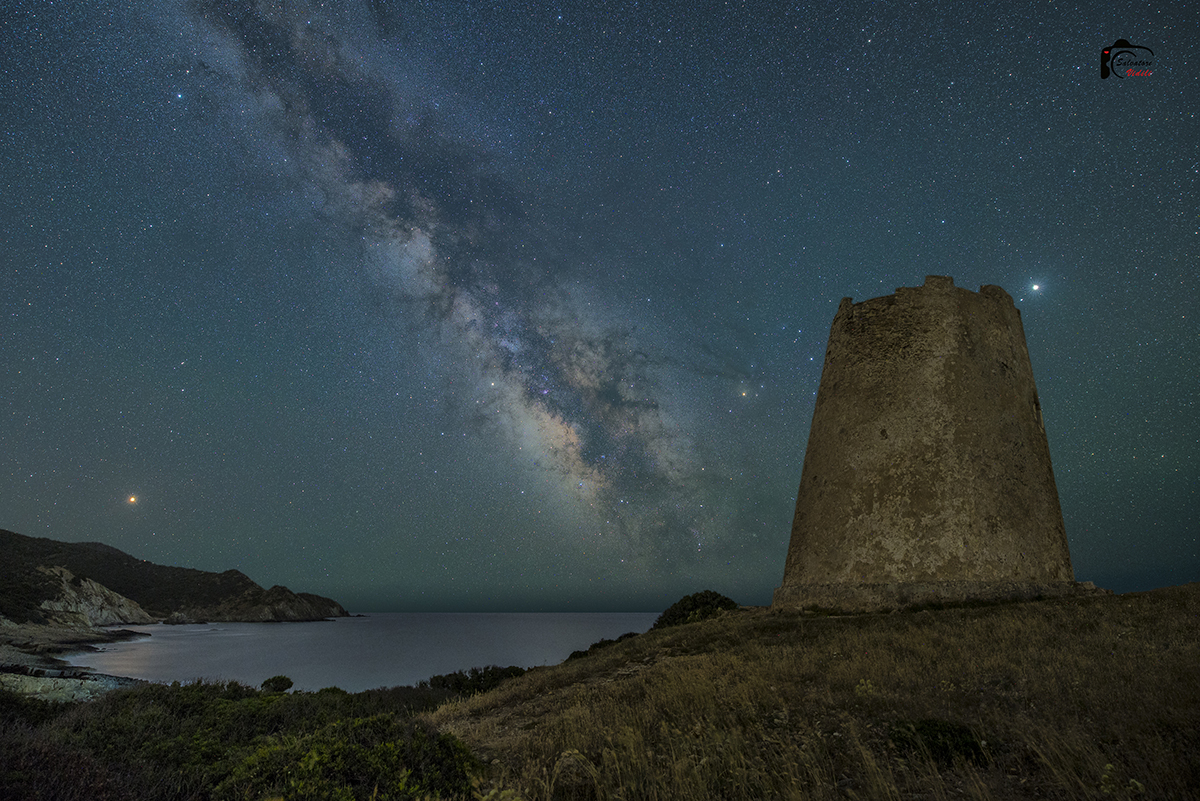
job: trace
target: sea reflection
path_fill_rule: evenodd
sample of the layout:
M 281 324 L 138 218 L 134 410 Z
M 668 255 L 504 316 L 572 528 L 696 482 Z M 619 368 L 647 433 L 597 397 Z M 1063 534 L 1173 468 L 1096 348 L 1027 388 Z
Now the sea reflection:
M 614 639 L 627 631 L 644 632 L 654 623 L 658 613 L 387 613 L 309 623 L 232 623 L 134 626 L 122 627 L 151 636 L 102 646 L 103 650 L 67 656 L 72 665 L 90 667 L 98 672 L 153 681 L 233 680 L 256 686 L 269 677 L 282 674 L 292 678 L 298 691 L 334 686 L 353 692 L 377 687 L 413 684 L 434 675 L 490 664 L 529 666 L 561 663 L 570 653 L 603 638 Z

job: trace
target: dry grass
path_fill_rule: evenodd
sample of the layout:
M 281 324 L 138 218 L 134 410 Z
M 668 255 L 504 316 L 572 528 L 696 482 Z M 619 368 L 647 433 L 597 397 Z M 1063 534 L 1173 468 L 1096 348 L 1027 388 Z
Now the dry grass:
M 639 799 L 1012 798 L 1191 798 L 1200 783 L 1200 584 L 1148 593 L 880 615 L 823 617 L 751 611 L 642 635 L 562 665 L 533 671 L 486 694 L 448 704 L 424 717 L 461 737 L 492 765 L 491 786 L 528 799 Z

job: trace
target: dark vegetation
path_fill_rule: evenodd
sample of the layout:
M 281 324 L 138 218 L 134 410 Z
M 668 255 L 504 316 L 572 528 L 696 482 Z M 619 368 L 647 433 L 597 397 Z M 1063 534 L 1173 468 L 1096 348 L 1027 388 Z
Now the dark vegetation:
M 294 683 L 289 677 L 282 675 L 277 675 L 264 680 L 261 685 L 261 689 L 265 692 L 272 693 L 283 693 L 290 689 Z
M 480 763 L 459 740 L 414 717 L 417 712 L 428 710 L 462 692 L 478 692 L 524 669 L 492 667 L 436 677 L 416 687 L 398 687 L 351 694 L 339 689 L 286 693 L 292 682 L 287 676 L 271 677 L 260 691 L 234 682 L 150 685 L 112 692 L 93 702 L 45 703 L 0 690 L 0 797 L 8 801 L 94 799 L 257 799 L 279 797 L 302 799 L 401 799 L 469 797 Z
M 1196 799 L 1200 770 L 1200 583 L 1123 596 L 1096 596 L 894 613 L 842 616 L 751 610 L 728 612 L 687 625 L 666 626 L 507 682 L 492 692 L 443 704 L 423 719 L 458 736 L 493 766 L 489 786 L 513 789 L 530 801 L 577 799 L 926 799 Z
M 0 562 L 0 615 L 13 621 L 41 624 L 46 622 L 46 618 L 39 607 L 44 599 L 55 597 L 57 583 L 45 574 L 37 571 L 35 567 L 24 569 L 16 561 L 20 556 L 9 557 L 3 537 L 6 532 L 0 531 L 0 552 L 6 556 Z
M 154 685 L 115 691 L 94 702 L 55 705 L 0 693 L 0 799 L 482 799 L 496 801 L 635 799 L 1096 799 L 1193 798 L 1200 781 L 1200 584 L 1145 593 L 881 614 L 839 616 L 743 609 L 597 644 L 559 666 L 529 670 L 491 666 L 432 678 L 418 685 L 351 694 L 336 688 L 287 693 L 287 676 L 269 678 L 261 691 L 233 683 Z M 726 606 L 707 595 L 711 603 L 688 602 L 676 619 Z
M 50 596 L 52 584 L 36 568 L 40 566 L 64 566 L 78 578 L 87 577 L 115 592 L 137 602 L 150 615 L 163 618 L 182 610 L 216 610 L 233 605 L 243 607 L 278 603 L 291 593 L 284 587 L 263 588 L 239 571 L 233 570 L 217 573 L 179 567 L 163 566 L 139 559 L 102 543 L 70 543 L 31 537 L 0 529 L 0 552 L 5 556 L 0 562 L 0 613 L 14 622 L 46 622 L 37 607 Z M 331 615 L 341 609 L 331 600 L 300 592 L 299 598 L 332 608 Z
M 527 669 L 516 666 L 500 667 L 494 665 L 485 667 L 473 667 L 466 671 L 457 671 L 451 674 L 437 675 L 418 683 L 417 687 L 422 690 L 441 690 L 457 695 L 473 695 L 495 689 L 504 681 L 524 674 Z
M 571 653 L 565 661 L 569 661 L 582 658 L 596 653 L 596 651 L 626 640 L 632 637 L 638 636 L 636 632 L 629 632 L 619 636 L 616 640 L 603 638 L 594 643 L 584 650 L 577 650 Z
M 652 628 L 658 629 L 691 623 L 717 616 L 724 611 L 735 610 L 739 607 L 735 601 L 712 590 L 706 590 L 685 597 L 676 602 L 661 614 Z

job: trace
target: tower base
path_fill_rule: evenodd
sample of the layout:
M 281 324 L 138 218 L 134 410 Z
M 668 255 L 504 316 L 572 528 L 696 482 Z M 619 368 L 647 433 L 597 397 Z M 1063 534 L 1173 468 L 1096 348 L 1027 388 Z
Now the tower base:
M 1050 582 L 1044 583 L 961 581 L 937 582 L 785 585 L 775 589 L 772 608 L 796 610 L 813 609 L 851 613 L 887 611 L 934 604 L 958 604 L 974 601 L 997 602 L 1108 593 L 1089 582 Z

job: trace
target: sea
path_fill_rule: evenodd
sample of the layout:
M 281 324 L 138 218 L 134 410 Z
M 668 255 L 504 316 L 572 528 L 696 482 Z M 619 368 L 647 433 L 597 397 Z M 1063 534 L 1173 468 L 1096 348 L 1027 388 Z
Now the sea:
M 413 684 L 433 676 L 490 665 L 530 667 L 557 664 L 600 639 L 614 639 L 627 632 L 645 633 L 660 614 L 652 613 L 380 613 L 304 623 L 229 623 L 121 626 L 147 636 L 99 646 L 97 650 L 63 656 L 70 664 L 106 674 L 162 682 L 205 680 L 237 681 L 255 687 L 270 676 L 285 675 L 293 680 L 295 690 L 313 691 L 332 686 L 355 693 L 369 689 Z

